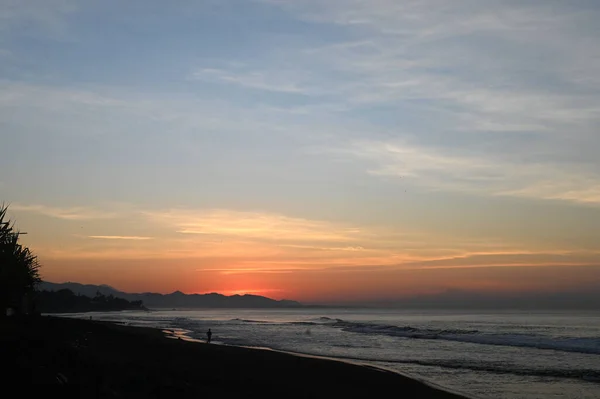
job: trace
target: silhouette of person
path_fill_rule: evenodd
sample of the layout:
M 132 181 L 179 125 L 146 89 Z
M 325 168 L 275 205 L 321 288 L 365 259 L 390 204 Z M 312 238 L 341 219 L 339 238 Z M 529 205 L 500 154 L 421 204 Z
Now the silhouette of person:
M 210 343 L 211 341 L 212 333 L 210 328 L 209 328 L 206 334 L 207 334 L 207 343 Z

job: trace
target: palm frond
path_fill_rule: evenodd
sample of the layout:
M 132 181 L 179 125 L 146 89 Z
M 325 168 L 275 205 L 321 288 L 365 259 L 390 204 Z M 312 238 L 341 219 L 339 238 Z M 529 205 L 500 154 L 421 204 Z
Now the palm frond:
M 8 206 L 3 203 L 0 206 L 0 309 L 5 307 L 18 305 L 23 297 L 34 290 L 41 281 L 39 273 L 40 265 L 37 258 L 30 249 L 20 244 L 19 240 L 20 234 L 14 227 L 14 223 L 7 218 Z

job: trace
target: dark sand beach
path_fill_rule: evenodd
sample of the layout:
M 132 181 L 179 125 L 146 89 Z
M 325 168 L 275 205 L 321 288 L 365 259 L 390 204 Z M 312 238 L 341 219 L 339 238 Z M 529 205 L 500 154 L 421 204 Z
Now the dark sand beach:
M 26 319 L 0 319 L 0 354 L 4 367 L 1 379 L 5 392 L 11 391 L 20 397 L 29 397 L 34 394 L 59 394 L 65 397 L 100 398 L 202 398 L 256 397 L 265 398 L 345 398 L 349 397 L 374 398 L 380 397 L 458 399 L 462 396 L 435 389 L 422 383 L 394 373 L 341 362 L 297 356 L 271 351 L 191 342 L 167 338 L 162 331 L 148 328 L 129 327 L 101 322 L 44 316 Z

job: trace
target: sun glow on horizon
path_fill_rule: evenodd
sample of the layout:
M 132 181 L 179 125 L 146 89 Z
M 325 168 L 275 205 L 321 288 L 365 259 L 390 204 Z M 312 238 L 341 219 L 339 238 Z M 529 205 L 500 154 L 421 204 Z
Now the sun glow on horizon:
M 600 157 L 596 156 L 600 145 L 600 81 L 598 77 L 600 9 L 594 2 L 500 1 L 363 1 L 261 0 L 223 7 L 219 2 L 189 2 L 179 7 L 151 0 L 152 6 L 138 7 L 125 2 L 13 1 L 0 19 L 0 114 L 5 152 L 0 161 L 0 200 L 9 204 L 9 214 L 24 232 L 23 241 L 40 259 L 44 279 L 116 286 L 126 291 L 256 293 L 309 301 L 369 299 L 454 290 L 525 291 L 600 290 Z M 228 28 L 236 21 L 235 35 Z
M 210 294 L 214 293 L 229 296 L 240 295 L 238 296 L 249 295 L 256 295 L 270 297 L 269 294 L 272 293 L 280 293 L 285 290 L 279 289 L 236 289 L 234 290 L 224 290 L 217 292 L 212 291 L 198 292 L 195 293 L 199 294 Z

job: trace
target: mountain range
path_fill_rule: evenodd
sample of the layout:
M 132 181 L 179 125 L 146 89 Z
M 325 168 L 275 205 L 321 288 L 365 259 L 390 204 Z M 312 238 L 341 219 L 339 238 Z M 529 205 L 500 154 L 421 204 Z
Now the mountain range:
M 326 307 L 336 307 L 351 308 L 355 307 L 413 309 L 430 309 L 491 310 L 495 309 L 518 310 L 596 310 L 600 308 L 600 290 L 585 290 L 548 293 L 517 293 L 511 294 L 472 292 L 453 289 L 434 294 L 414 296 L 387 300 L 354 302 L 330 303 Z M 87 285 L 71 282 L 59 284 L 44 281 L 40 286 L 40 290 L 56 291 L 62 289 L 68 289 L 75 293 L 93 298 L 98 293 L 132 301 L 143 301 L 144 306 L 151 308 L 301 308 L 325 307 L 325 305 L 302 304 L 291 300 L 274 300 L 266 297 L 254 295 L 239 295 L 227 296 L 215 293 L 207 294 L 185 294 L 179 291 L 168 294 L 148 293 L 125 293 L 107 285 Z
M 63 289 L 67 289 L 78 295 L 82 295 L 93 298 L 98 293 L 108 296 L 110 295 L 130 301 L 143 301 L 144 306 L 151 308 L 279 308 L 302 307 L 303 305 L 298 302 L 290 300 L 276 300 L 261 296 L 253 295 L 238 295 L 226 296 L 218 293 L 202 294 L 185 294 L 179 291 L 168 294 L 150 293 L 125 293 L 107 285 L 86 285 L 72 282 L 60 283 L 44 282 L 39 285 L 39 290 L 56 291 Z

